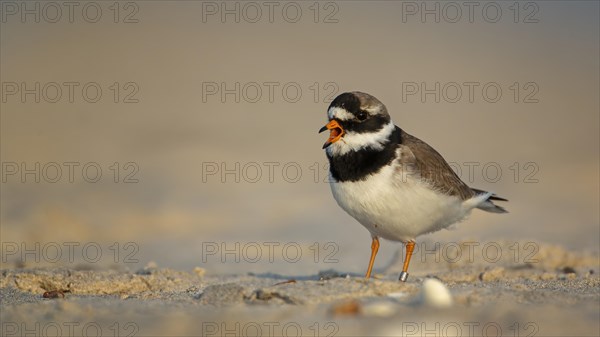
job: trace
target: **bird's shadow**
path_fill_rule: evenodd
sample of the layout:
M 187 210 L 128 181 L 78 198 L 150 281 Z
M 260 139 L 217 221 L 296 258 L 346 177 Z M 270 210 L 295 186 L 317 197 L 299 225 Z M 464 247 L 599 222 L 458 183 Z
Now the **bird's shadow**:
M 334 269 L 320 270 L 316 275 L 304 275 L 296 276 L 274 273 L 269 272 L 263 273 L 249 273 L 248 275 L 266 279 L 271 278 L 271 279 L 284 280 L 309 281 L 319 281 L 340 278 L 344 278 L 348 277 L 353 278 L 365 278 L 365 273 L 345 272 L 337 271 Z M 379 274 L 388 274 L 392 268 L 399 263 L 398 261 L 402 262 L 403 255 L 401 249 L 397 249 L 394 253 L 389 262 L 384 266 L 380 268 L 374 268 L 372 273 Z
M 339 272 L 335 270 L 331 269 L 329 270 L 320 271 L 316 274 L 312 275 L 288 275 L 268 272 L 264 273 L 249 273 L 248 275 L 266 279 L 286 280 L 307 281 L 319 281 L 333 279 L 337 278 L 356 277 L 364 277 L 364 274 L 345 272 Z

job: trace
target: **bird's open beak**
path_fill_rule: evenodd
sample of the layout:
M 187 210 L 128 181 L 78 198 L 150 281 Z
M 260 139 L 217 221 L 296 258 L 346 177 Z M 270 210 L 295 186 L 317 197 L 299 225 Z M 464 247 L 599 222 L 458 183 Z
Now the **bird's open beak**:
M 331 120 L 330 122 L 319 130 L 319 133 L 324 132 L 322 131 L 330 130 L 330 135 L 327 141 L 324 143 L 323 148 L 324 149 L 341 139 L 344 134 L 344 130 L 339 124 L 336 120 Z

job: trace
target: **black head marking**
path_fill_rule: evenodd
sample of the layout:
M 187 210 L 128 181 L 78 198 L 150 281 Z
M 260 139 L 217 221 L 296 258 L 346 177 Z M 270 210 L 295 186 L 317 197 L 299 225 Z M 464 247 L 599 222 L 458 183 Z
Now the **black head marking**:
M 390 118 L 384 105 L 373 96 L 359 92 L 347 92 L 341 94 L 334 99 L 329 106 L 328 110 L 334 107 L 340 108 L 355 116 L 355 120 L 348 120 L 340 121 L 340 123 L 346 130 L 360 133 L 375 132 L 381 129 L 385 125 L 390 122 Z M 373 112 L 373 107 L 380 108 Z M 371 112 L 365 110 L 369 108 Z
M 351 113 L 355 115 L 361 110 L 361 103 L 359 99 L 355 94 L 350 92 L 346 92 L 339 95 L 332 101 L 328 109 L 328 110 L 333 107 L 337 107 L 342 108 Z

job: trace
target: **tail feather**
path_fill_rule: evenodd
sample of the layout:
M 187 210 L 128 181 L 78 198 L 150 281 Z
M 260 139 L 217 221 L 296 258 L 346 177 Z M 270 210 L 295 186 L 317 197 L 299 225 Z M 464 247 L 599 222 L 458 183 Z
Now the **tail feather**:
M 471 188 L 478 196 L 484 194 L 488 197 L 476 207 L 487 212 L 498 213 L 509 213 L 506 209 L 493 203 L 493 201 L 502 201 L 507 202 L 508 200 L 504 198 L 500 197 L 493 193 L 477 189 Z

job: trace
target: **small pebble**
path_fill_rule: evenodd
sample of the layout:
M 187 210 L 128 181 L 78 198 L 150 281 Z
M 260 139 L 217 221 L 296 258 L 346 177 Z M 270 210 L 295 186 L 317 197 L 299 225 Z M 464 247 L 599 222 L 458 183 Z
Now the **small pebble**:
M 365 316 L 376 317 L 389 317 L 393 316 L 396 312 L 397 307 L 392 303 L 388 301 L 380 301 L 368 304 L 367 304 L 362 307 L 362 312 Z
M 319 280 L 327 280 L 335 278 L 339 278 L 343 276 L 339 274 L 339 273 L 332 269 L 328 269 L 330 270 L 320 271 L 318 274 Z
M 351 316 L 358 315 L 361 311 L 361 306 L 359 302 L 355 300 L 349 300 L 334 304 L 331 308 L 331 314 L 334 316 Z
M 498 280 L 503 278 L 504 276 L 505 269 L 501 267 L 497 267 L 492 269 L 485 271 L 479 275 L 479 279 L 484 282 L 488 282 Z
M 205 275 L 206 271 L 204 268 L 199 267 L 195 267 L 193 270 L 193 272 L 197 275 L 202 278 Z

